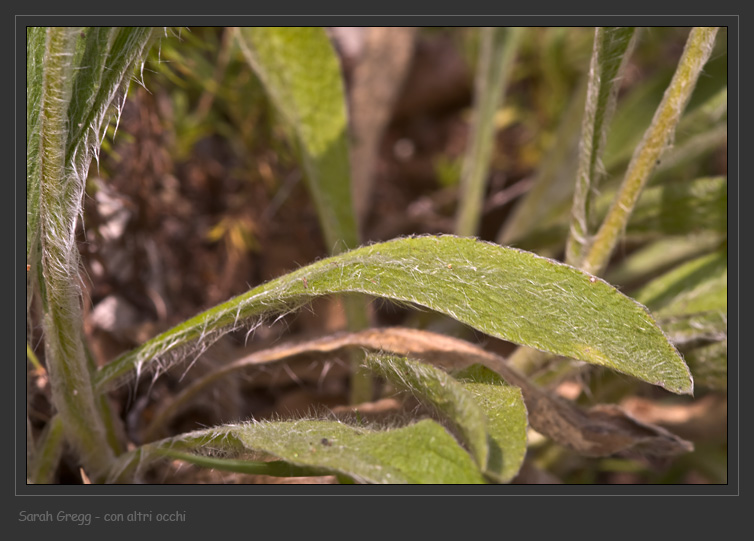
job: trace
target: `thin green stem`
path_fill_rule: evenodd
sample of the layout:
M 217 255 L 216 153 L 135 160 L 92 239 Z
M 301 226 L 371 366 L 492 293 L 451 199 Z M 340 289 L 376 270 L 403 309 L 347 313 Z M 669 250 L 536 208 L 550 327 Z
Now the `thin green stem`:
M 591 241 L 592 229 L 592 211 L 594 195 L 605 173 L 602 164 L 602 156 L 607 138 L 608 128 L 613 115 L 622 70 L 635 42 L 635 28 L 606 27 L 596 29 L 592 56 L 589 73 L 589 81 L 582 125 L 582 131 L 579 149 L 579 164 L 573 201 L 570 231 L 566 248 L 566 263 L 578 266 Z
M 495 127 L 495 111 L 499 108 L 523 28 L 487 28 L 481 29 L 481 42 L 479 64 L 477 71 L 475 101 L 473 116 L 471 140 L 464 160 L 459 210 L 456 221 L 455 232 L 460 236 L 471 236 L 476 234 L 479 225 L 486 181 L 493 147 Z
M 26 349 L 27 357 L 32 364 L 37 371 L 44 372 L 44 368 L 31 348 L 27 342 Z
M 714 27 L 695 27 L 691 32 L 675 74 L 666 92 L 642 141 L 635 151 L 617 196 L 598 232 L 590 249 L 581 266 L 584 271 L 599 275 L 604 269 L 625 227 L 642 190 L 656 166 L 661 155 L 671 144 L 677 125 L 695 87 L 699 76 L 712 51 L 718 29 Z

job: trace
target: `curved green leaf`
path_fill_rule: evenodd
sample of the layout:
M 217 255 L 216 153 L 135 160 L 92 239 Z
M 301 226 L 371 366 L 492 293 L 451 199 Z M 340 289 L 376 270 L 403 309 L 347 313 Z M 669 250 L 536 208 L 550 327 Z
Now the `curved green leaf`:
M 317 262 L 262 285 L 211 309 L 158 336 L 103 367 L 96 380 L 100 387 L 154 360 L 169 361 L 171 355 L 201 352 L 213 338 L 265 315 L 290 311 L 316 297 L 334 293 L 357 292 L 413 303 L 438 311 L 492 336 L 572 358 L 609 367 L 679 393 L 691 393 L 693 386 L 687 366 L 644 307 L 624 295 L 602 280 L 572 267 L 534 254 L 473 239 L 450 236 L 426 236 L 400 239 L 364 247 Z
M 165 450 L 211 450 L 230 451 L 236 455 L 240 454 L 239 443 L 246 452 L 259 453 L 276 457 L 290 465 L 295 475 L 308 474 L 347 476 L 361 483 L 402 483 L 463 484 L 484 483 L 485 479 L 470 456 L 442 426 L 432 420 L 424 420 L 405 427 L 389 430 L 374 430 L 346 425 L 335 421 L 301 420 L 281 422 L 249 423 L 195 432 L 144 446 L 141 453 L 165 454 Z M 248 472 L 248 465 L 236 464 L 238 469 L 233 469 L 233 463 L 228 461 L 225 469 Z
M 527 449 L 527 410 L 521 389 L 507 384 L 500 375 L 481 365 L 475 364 L 453 375 L 460 380 L 467 391 L 474 395 L 477 403 L 487 416 L 487 430 L 491 440 L 486 473 L 500 482 L 509 482 L 519 471 L 523 464 Z
M 486 415 L 475 401 L 473 394 L 466 390 L 464 386 L 447 373 L 430 365 L 400 357 L 388 355 L 368 355 L 366 361 L 367 367 L 403 390 L 409 391 L 421 401 L 433 408 L 449 420 L 469 448 L 473 457 L 480 468 L 486 469 L 489 453 Z

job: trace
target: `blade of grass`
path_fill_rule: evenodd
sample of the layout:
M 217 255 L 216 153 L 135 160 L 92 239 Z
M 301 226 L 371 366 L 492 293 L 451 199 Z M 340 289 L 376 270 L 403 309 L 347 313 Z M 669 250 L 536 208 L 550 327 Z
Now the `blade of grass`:
M 573 189 L 572 180 L 577 167 L 576 159 L 578 151 L 580 119 L 584 109 L 587 78 L 574 92 L 561 119 L 552 145 L 546 154 L 535 175 L 533 186 L 512 211 L 510 216 L 498 233 L 497 242 L 503 245 L 516 244 L 530 232 L 536 225 L 547 221 L 546 211 L 560 204 L 571 194 Z
M 705 255 L 680 265 L 650 282 L 633 295 L 638 301 L 652 307 L 659 316 L 672 316 L 716 310 L 727 311 L 727 250 L 720 250 L 714 253 Z
M 692 382 L 686 366 L 645 308 L 603 281 L 564 264 L 529 253 L 467 238 L 427 236 L 403 239 L 367 246 L 317 262 L 262 285 L 194 317 L 125 354 L 102 368 L 96 379 L 100 388 L 135 370 L 138 374 L 144 366 L 181 360 L 187 354 L 198 354 L 217 336 L 259 320 L 262 315 L 288 312 L 319 296 L 345 292 L 358 292 L 421 305 L 440 312 L 493 336 L 546 351 L 609 367 L 680 393 L 691 393 Z
M 38 372 L 43 373 L 46 371 L 36 356 L 28 343 L 26 345 L 26 351 L 27 357 L 32 364 Z
M 685 182 L 668 182 L 645 189 L 636 205 L 625 230 L 625 237 L 630 240 L 663 234 L 672 235 L 695 234 L 706 232 L 718 232 L 724 235 L 727 231 L 727 179 L 723 177 L 704 177 Z M 558 242 L 566 235 L 567 227 L 564 223 L 538 229 L 520 242 L 520 247 L 531 250 L 544 246 L 549 242 Z M 606 192 L 594 201 L 593 215 L 602 217 L 606 216 L 615 197 L 615 192 L 611 190 Z
M 642 190 L 663 152 L 672 141 L 675 130 L 700 74 L 712 51 L 718 29 L 714 27 L 697 27 L 692 29 L 677 69 L 669 86 L 641 143 L 637 148 L 630 163 L 619 192 L 607 216 L 596 235 L 592 245 L 582 264 L 582 268 L 588 272 L 598 275 L 604 269 L 625 227 Z
M 476 234 L 481 217 L 486 181 L 488 175 L 495 131 L 494 114 L 501 104 L 523 29 L 515 28 L 485 27 L 480 30 L 481 40 L 479 60 L 477 69 L 473 116 L 471 124 L 471 138 L 463 163 L 459 206 L 456 218 L 455 231 L 459 236 L 471 236 Z
M 721 244 L 722 234 L 706 233 L 695 235 L 667 236 L 652 242 L 632 253 L 617 266 L 611 269 L 606 276 L 606 280 L 610 283 L 620 285 L 622 289 L 646 282 L 650 278 L 682 262 L 703 254 L 711 252 Z
M 602 161 L 608 130 L 615 108 L 615 104 L 623 70 L 636 42 L 636 32 L 634 27 L 599 27 L 595 29 L 594 45 L 589 74 L 589 78 L 579 151 L 579 166 L 576 180 L 571 217 L 570 233 L 566 248 L 566 263 L 578 266 L 590 243 L 592 232 L 592 200 L 605 173 Z

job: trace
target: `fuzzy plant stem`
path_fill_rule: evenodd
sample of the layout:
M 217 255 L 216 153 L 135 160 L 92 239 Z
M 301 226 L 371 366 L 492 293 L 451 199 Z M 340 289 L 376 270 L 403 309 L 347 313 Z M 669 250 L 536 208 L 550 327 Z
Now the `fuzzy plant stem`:
M 671 143 L 678 123 L 696 84 L 699 76 L 712 51 L 718 29 L 714 27 L 696 27 L 691 31 L 675 74 L 666 92 L 642 141 L 635 151 L 619 191 L 590 248 L 580 266 L 585 271 L 597 275 L 602 273 L 629 219 L 641 192 L 646 184 L 662 153 Z M 509 362 L 524 374 L 531 375 L 543 366 L 552 356 L 543 352 L 521 347 L 510 357 Z
M 591 211 L 594 196 L 605 173 L 602 163 L 602 156 L 607 138 L 608 128 L 613 114 L 622 71 L 634 45 L 636 33 L 634 27 L 620 28 L 613 27 L 601 28 L 595 30 L 594 46 L 589 71 L 589 80 L 582 125 L 582 132 L 579 150 L 579 164 L 574 192 L 570 233 L 566 248 L 566 263 L 578 266 L 590 243 L 592 220 Z
M 75 174 L 71 174 L 65 163 L 65 154 L 67 131 L 67 107 L 70 101 L 73 55 L 78 30 L 70 28 L 49 28 L 47 32 L 46 61 L 42 107 L 44 114 L 41 143 L 41 189 L 40 193 L 42 252 L 42 266 L 46 291 L 46 308 L 44 317 L 45 347 L 53 402 L 59 413 L 67 440 L 75 447 L 88 474 L 95 480 L 106 471 L 115 457 L 107 440 L 103 420 L 94 396 L 82 335 L 81 293 L 78 281 L 79 259 L 75 244 L 75 228 L 84 187 Z
M 641 142 L 634 153 L 619 191 L 581 266 L 583 270 L 593 274 L 602 274 L 628 221 L 641 192 L 664 151 L 671 145 L 677 125 L 695 87 L 700 74 L 711 54 L 718 29 L 717 27 L 695 27 L 691 31 L 682 56 L 672 80 Z

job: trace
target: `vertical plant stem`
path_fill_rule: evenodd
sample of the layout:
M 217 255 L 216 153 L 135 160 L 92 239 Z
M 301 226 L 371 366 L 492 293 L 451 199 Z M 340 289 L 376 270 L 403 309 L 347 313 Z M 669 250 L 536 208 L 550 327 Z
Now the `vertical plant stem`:
M 26 348 L 27 357 L 37 371 L 42 372 L 46 371 L 43 367 L 27 341 Z
M 479 63 L 477 70 L 474 111 L 473 115 L 471 140 L 463 163 L 459 211 L 456 219 L 455 232 L 460 236 L 476 235 L 479 226 L 485 186 L 493 144 L 495 128 L 494 117 L 501 102 L 523 28 L 485 28 L 481 29 L 481 39 Z
M 607 138 L 607 131 L 614 111 L 621 73 L 635 42 L 635 28 L 609 27 L 605 28 L 597 27 L 595 31 L 594 45 L 589 72 L 589 80 L 579 148 L 579 163 L 574 193 L 570 231 L 566 249 L 566 262 L 574 266 L 578 266 L 591 241 L 592 229 L 592 220 L 591 211 L 593 196 L 604 174 L 604 169 L 601 160 Z
M 47 365 L 51 384 L 53 402 L 59 413 L 66 437 L 79 452 L 83 466 L 93 478 L 98 478 L 106 471 L 114 457 L 106 439 L 103 419 L 95 401 L 82 336 L 81 294 L 78 279 L 79 262 L 75 242 L 75 228 L 84 187 L 83 182 L 66 167 L 65 152 L 68 132 L 67 113 L 72 91 L 73 60 L 78 28 L 48 28 L 47 33 L 42 101 L 41 161 L 40 220 L 41 225 L 42 267 L 46 289 L 46 308 L 43 322 Z
M 649 178 L 663 152 L 672 142 L 676 127 L 695 87 L 699 76 L 712 51 L 718 27 L 695 27 L 691 31 L 682 56 L 672 80 L 642 141 L 635 151 L 615 200 L 595 237 L 594 241 L 581 266 L 582 269 L 593 274 L 598 274 L 603 271 L 625 227 L 642 190 Z

